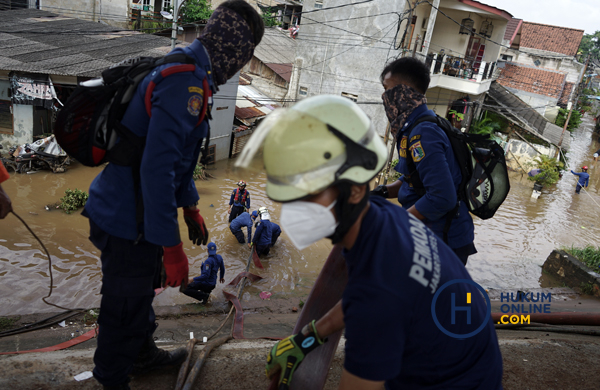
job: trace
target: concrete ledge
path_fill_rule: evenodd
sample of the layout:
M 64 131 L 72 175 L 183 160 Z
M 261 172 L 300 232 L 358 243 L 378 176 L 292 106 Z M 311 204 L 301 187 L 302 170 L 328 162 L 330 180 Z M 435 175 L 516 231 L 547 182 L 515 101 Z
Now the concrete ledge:
M 582 284 L 591 284 L 593 287 L 593 292 L 594 296 L 600 297 L 600 274 L 591 270 L 583 263 L 576 258 L 564 251 L 560 250 L 554 250 L 548 257 L 541 268 L 570 287 L 580 289 Z

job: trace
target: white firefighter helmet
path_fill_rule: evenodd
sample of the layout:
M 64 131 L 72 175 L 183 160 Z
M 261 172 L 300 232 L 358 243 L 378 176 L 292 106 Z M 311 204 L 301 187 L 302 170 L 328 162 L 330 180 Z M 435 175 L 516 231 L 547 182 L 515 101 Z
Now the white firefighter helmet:
M 266 192 L 271 199 L 282 202 L 298 200 L 312 194 L 317 194 L 337 182 L 346 181 L 356 184 L 365 184 L 378 174 L 387 160 L 387 149 L 380 137 L 376 134 L 368 117 L 354 102 L 340 96 L 330 95 L 321 95 L 305 99 L 288 109 L 278 109 L 265 118 L 257 128 L 244 148 L 236 163 L 237 167 L 249 167 L 255 165 L 259 159 L 263 161 L 267 176 Z

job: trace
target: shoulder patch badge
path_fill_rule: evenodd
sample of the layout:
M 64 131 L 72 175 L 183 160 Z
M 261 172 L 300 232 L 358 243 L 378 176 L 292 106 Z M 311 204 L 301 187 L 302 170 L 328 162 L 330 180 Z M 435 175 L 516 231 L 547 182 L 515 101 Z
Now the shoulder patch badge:
M 403 136 L 401 139 L 400 144 L 400 148 L 399 153 L 400 157 L 405 158 L 406 158 L 407 155 L 406 152 L 408 140 L 408 138 L 407 136 Z
M 414 141 L 418 140 L 422 137 L 421 136 L 419 133 L 418 135 L 416 135 L 412 137 L 411 136 L 410 143 L 412 143 Z
M 203 102 L 201 97 L 198 95 L 193 95 L 188 101 L 188 105 L 187 109 L 190 114 L 194 116 L 198 116 L 202 107 Z
M 420 141 L 419 141 L 414 144 L 410 146 L 411 155 L 414 162 L 418 162 L 422 160 L 425 156 L 425 153 Z
M 195 86 L 191 86 L 187 88 L 190 93 L 197 93 L 203 96 L 203 89 L 200 87 Z

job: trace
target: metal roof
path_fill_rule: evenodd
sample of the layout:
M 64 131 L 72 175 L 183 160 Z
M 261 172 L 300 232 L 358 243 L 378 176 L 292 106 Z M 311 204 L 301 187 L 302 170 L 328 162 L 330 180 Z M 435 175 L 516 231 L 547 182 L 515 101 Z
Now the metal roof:
M 140 56 L 161 56 L 170 52 L 170 39 L 128 30 L 120 30 L 114 27 L 63 16 L 35 9 L 1 11 L 0 26 L 0 70 L 17 71 L 55 75 L 94 77 L 100 76 L 102 70 L 125 59 Z
M 291 64 L 294 62 L 296 49 L 296 40 L 289 37 L 289 32 L 276 28 L 265 28 L 265 32 L 261 41 L 254 51 L 254 56 L 264 63 L 287 64 Z
M 282 64 L 266 63 L 265 65 L 271 69 L 281 77 L 287 81 L 288 82 L 290 82 L 291 78 L 292 69 L 293 67 L 291 63 L 287 64 Z

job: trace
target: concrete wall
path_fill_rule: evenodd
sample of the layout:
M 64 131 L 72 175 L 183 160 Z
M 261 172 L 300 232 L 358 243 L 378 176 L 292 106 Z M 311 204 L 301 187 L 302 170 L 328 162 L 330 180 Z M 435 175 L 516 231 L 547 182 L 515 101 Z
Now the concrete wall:
M 79 0 L 75 1 L 71 0 L 40 0 L 42 10 L 82 19 L 96 21 L 101 20 L 111 25 L 122 27 L 126 27 L 129 7 L 132 2 L 131 0 Z
M 214 102 L 212 111 L 211 130 L 211 140 L 210 145 L 216 145 L 216 150 L 215 161 L 226 159 L 229 157 L 229 152 L 233 125 L 237 92 L 239 81 L 239 73 L 223 85 L 219 87 L 219 91 L 214 97 Z
M 525 142 L 517 139 L 510 139 L 504 147 L 506 154 L 506 161 L 507 165 L 511 170 L 520 171 L 526 173 L 537 167 L 535 160 L 539 155 L 541 153 L 552 158 L 555 155 L 556 151 L 555 147 L 548 148 L 541 145 L 535 145 L 535 149 Z
M 308 13 L 303 16 L 301 30 L 297 44 L 295 67 L 301 73 L 296 86 L 293 72 L 290 90 L 294 98 L 301 99 L 305 97 L 297 94 L 299 88 L 308 87 L 308 96 L 323 94 L 332 94 L 339 95 L 343 92 L 358 95 L 358 103 L 365 102 L 380 103 L 383 90 L 379 80 L 379 75 L 388 60 L 400 54 L 389 45 L 396 31 L 397 15 L 390 12 L 402 12 L 407 1 L 387 0 L 339 8 L 332 12 L 320 12 Z M 377 132 L 383 136 L 388 122 L 382 104 L 359 104 L 372 120 Z M 332 7 L 349 3 L 345 0 L 327 0 L 325 6 Z M 314 0 L 304 0 L 304 12 L 314 10 Z M 339 20 L 351 19 L 347 21 L 328 23 L 340 29 L 333 28 L 314 22 L 314 20 L 325 23 L 329 20 Z M 389 14 L 374 17 L 358 19 L 351 18 L 384 13 Z M 348 30 L 360 35 L 346 33 L 338 29 Z M 302 63 L 301 68 L 297 68 L 300 59 Z M 366 37 L 371 37 L 377 40 L 371 40 Z
M 0 143 L 3 147 L 5 153 L 12 145 L 20 145 L 25 143 L 29 143 L 33 141 L 33 115 L 34 107 L 30 105 L 24 105 L 12 104 L 13 114 L 13 134 L 0 133 Z M 8 81 L 0 80 L 0 98 L 4 100 L 8 100 L 8 92 L 10 88 L 10 84 Z

